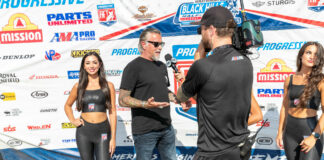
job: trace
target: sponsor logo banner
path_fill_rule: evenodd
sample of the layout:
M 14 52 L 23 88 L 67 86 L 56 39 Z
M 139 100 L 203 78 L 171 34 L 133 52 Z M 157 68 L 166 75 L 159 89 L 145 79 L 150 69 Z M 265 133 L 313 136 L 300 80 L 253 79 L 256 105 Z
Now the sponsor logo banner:
M 97 5 L 99 21 L 99 23 L 106 26 L 110 26 L 116 23 L 117 22 L 116 13 L 115 9 L 114 4 L 103 4 L 101 5 Z
M 115 56 L 119 56 L 134 55 L 140 55 L 140 51 L 139 53 L 138 48 L 122 48 L 120 49 L 113 49 L 112 54 L 110 55 Z
M 11 101 L 16 100 L 16 97 L 14 92 L 5 92 L 7 93 L 3 93 L 0 95 L 0 99 L 2 99 L 4 101 Z
M 71 52 L 71 56 L 74 58 L 82 57 L 89 52 L 96 52 L 99 56 L 100 54 L 100 50 L 98 49 L 90 49 L 86 50 L 72 50 Z
M 30 80 L 37 79 L 56 79 L 60 77 L 57 75 L 35 75 L 35 74 L 29 77 Z
M 43 40 L 42 30 L 40 29 L 34 24 L 30 21 L 29 17 L 22 13 L 18 13 L 13 15 L 9 18 L 8 24 L 4 27 L 2 27 L 2 31 L 0 33 L 0 43 L 4 44 L 17 43 L 27 43 L 38 42 L 42 42 Z
M 199 3 L 184 3 L 179 6 L 177 13 L 173 20 L 174 24 L 180 24 L 180 26 L 189 26 L 193 25 L 190 23 L 193 22 L 200 21 L 205 11 L 212 7 L 218 6 L 222 6 L 224 7 L 228 6 L 228 2 L 226 1 L 219 1 L 215 2 Z
M 45 138 L 41 139 L 40 140 L 40 144 L 39 142 L 38 146 L 42 146 L 47 145 L 50 143 L 50 139 L 47 138 L 43 139 Z
M 56 1 L 52 0 L 51 1 L 41 0 L 22 0 L 24 1 L 16 0 L 7 0 L 3 1 L 0 1 L 0 9 L 4 9 L 13 8 L 11 9 L 20 8 L 24 8 L 39 7 L 56 6 L 70 5 L 83 4 L 84 2 L 84 0 L 70 0 L 66 1 L 66 0 L 61 1 L 61 0 Z
M 20 109 L 19 108 L 15 108 L 10 110 L 5 110 L 4 112 L 5 116 L 19 116 L 20 113 L 22 113 Z
M 65 122 L 60 124 L 62 125 L 62 129 L 75 128 L 77 127 L 71 123 Z
M 270 137 L 258 137 L 256 140 L 257 143 L 261 145 L 271 145 L 273 143 L 273 139 Z
M 31 96 L 34 98 L 39 99 L 46 98 L 48 95 L 49 94 L 45 91 L 35 91 L 31 93 Z
M 48 108 L 44 109 L 41 109 L 40 111 L 41 113 L 46 112 L 57 112 L 58 109 L 56 108 Z
M 308 0 L 308 4 L 307 5 L 309 10 L 316 11 L 314 12 L 319 12 L 323 10 L 324 10 L 324 1 L 322 0 Z
M 123 71 L 124 70 L 115 69 L 111 69 L 113 70 L 106 70 L 105 72 L 107 76 L 121 76 L 121 75 Z
M 138 7 L 138 11 L 142 13 L 140 14 L 136 14 L 132 17 L 138 20 L 139 21 L 149 21 L 154 17 L 156 16 L 152 13 L 145 13 L 149 10 L 148 9 L 147 7 L 143 5 L 144 6 L 140 6 Z
M 27 126 L 28 130 L 41 130 L 50 129 L 51 128 L 51 124 L 47 124 L 43 125 L 29 125 Z
M 281 98 L 283 96 L 284 90 L 285 89 L 274 89 L 264 88 L 260 88 L 258 89 L 257 90 L 257 96 L 260 97 L 274 97 Z
M 303 41 L 300 41 L 302 42 L 275 42 L 269 43 L 269 42 L 264 44 L 264 45 L 257 48 L 257 50 L 267 51 L 270 50 L 268 51 L 274 50 L 278 51 L 279 50 L 299 50 L 302 46 L 303 45 L 307 42 Z
M 87 12 L 75 12 L 67 13 L 47 14 L 47 19 L 49 27 L 50 26 L 54 26 L 69 25 L 89 24 L 93 23 L 92 16 L 90 11 L 85 11 Z
M 77 41 L 81 41 L 96 40 L 95 37 L 95 31 L 77 31 L 75 32 L 66 32 L 54 33 L 54 35 L 50 42 L 66 42 Z
M 257 82 L 284 82 L 285 79 L 292 74 L 294 74 L 295 73 L 291 71 L 293 70 L 287 66 L 285 62 L 281 59 L 276 58 L 271 60 L 267 63 L 267 64 L 265 68 L 261 69 L 260 72 L 257 73 Z
M 62 142 L 65 143 L 75 143 L 76 141 L 76 139 L 62 139 Z
M 9 125 L 8 127 L 4 127 L 3 130 L 3 132 L 15 132 L 16 131 L 16 127 Z
M 22 141 L 21 141 L 17 139 L 11 139 L 7 141 L 7 143 L 10 147 L 14 147 L 22 145 Z
M 5 83 L 19 83 L 20 80 L 17 77 L 15 73 L 0 73 L 0 84 Z
M 48 50 L 50 51 L 45 51 L 45 58 L 46 60 L 55 61 L 60 59 L 61 58 L 61 54 L 58 53 L 54 50 Z
M 68 77 L 68 79 L 79 79 L 79 72 L 81 71 L 67 71 Z
M 23 55 L 6 55 L 0 56 L 0 59 L 5 60 L 15 60 L 20 59 L 18 60 L 23 59 L 30 59 L 36 56 L 34 55 L 36 54 L 25 54 Z

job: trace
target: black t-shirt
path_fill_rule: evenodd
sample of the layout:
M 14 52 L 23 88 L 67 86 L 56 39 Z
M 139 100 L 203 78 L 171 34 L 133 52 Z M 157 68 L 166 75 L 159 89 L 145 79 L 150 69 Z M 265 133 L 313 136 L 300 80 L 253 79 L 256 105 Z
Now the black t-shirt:
M 197 94 L 197 111 L 199 132 L 198 133 L 198 140 L 197 144 L 198 150 L 196 154 L 207 155 L 219 155 L 236 146 L 248 136 L 249 132 L 247 128 L 247 122 L 250 110 L 251 100 L 251 92 L 253 80 L 253 68 L 250 59 L 240 53 L 230 46 L 227 45 L 222 47 L 214 49 L 212 55 L 206 58 L 197 61 L 193 63 L 189 70 L 185 81 L 182 86 L 183 92 L 186 96 L 191 97 Z
M 166 66 L 163 62 L 159 61 L 150 61 L 141 57 L 138 57 L 129 63 L 125 68 L 123 72 L 121 84 L 120 89 L 131 91 L 131 97 L 141 100 L 147 101 L 150 97 L 154 97 L 155 102 L 169 102 L 168 93 L 169 80 Z M 142 134 L 147 133 L 153 131 L 158 131 L 166 128 L 171 125 L 170 106 L 161 109 L 159 108 L 148 109 L 138 108 L 131 108 L 132 118 L 132 134 Z

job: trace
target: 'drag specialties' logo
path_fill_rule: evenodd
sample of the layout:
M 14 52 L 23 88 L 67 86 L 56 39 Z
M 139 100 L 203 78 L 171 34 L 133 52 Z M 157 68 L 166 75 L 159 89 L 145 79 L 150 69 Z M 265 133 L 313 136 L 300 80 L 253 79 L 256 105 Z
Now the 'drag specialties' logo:
M 80 41 L 84 41 L 95 40 L 95 31 L 78 31 L 74 32 L 68 32 L 54 33 L 54 35 L 50 42 L 63 42 Z
M 50 26 L 54 26 L 71 25 L 88 24 L 89 24 L 93 23 L 92 16 L 90 11 L 85 11 L 87 12 L 79 12 L 65 13 L 47 14 L 47 19 L 49 27 Z
M 103 4 L 101 5 L 97 5 L 98 13 L 99 23 L 106 26 L 110 26 L 116 23 L 117 22 L 116 13 L 115 9 L 114 4 Z
M 257 82 L 284 82 L 287 77 L 292 74 L 294 74 L 294 73 L 291 68 L 288 67 L 285 62 L 281 59 L 276 58 L 271 60 L 267 63 L 267 64 L 265 68 L 261 69 L 260 72 L 257 73 Z
M 25 14 L 21 13 L 19 13 L 12 15 L 9 19 L 8 24 L 3 27 L 2 26 L 2 31 L 0 31 L 0 43 L 4 44 L 17 43 L 25 43 L 42 42 L 43 40 L 42 30 L 38 29 L 37 25 L 33 24 L 30 20 Z
M 54 50 L 48 50 L 50 51 L 45 51 L 45 58 L 46 60 L 55 61 L 60 59 L 61 58 L 61 54 L 58 53 Z
M 314 12 L 319 12 L 323 10 L 324 10 L 324 1 L 322 0 L 308 0 L 308 4 L 307 5 L 309 10 L 316 11 Z

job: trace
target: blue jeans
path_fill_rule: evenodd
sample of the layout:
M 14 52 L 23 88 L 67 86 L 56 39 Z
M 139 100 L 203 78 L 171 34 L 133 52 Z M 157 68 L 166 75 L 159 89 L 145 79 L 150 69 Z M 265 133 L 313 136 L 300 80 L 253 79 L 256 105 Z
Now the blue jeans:
M 169 127 L 161 131 L 153 131 L 148 133 L 142 134 L 134 134 L 133 136 L 136 153 L 136 159 L 139 160 L 151 160 L 153 151 L 156 146 L 157 146 L 160 156 L 161 160 L 176 160 L 175 134 L 172 126 Z

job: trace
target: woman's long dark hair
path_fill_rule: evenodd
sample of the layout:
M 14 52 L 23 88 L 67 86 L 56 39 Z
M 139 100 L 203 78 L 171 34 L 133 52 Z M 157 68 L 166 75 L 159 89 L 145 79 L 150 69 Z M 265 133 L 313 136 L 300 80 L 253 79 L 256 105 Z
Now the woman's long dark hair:
M 298 73 L 301 69 L 302 67 L 302 57 L 305 51 L 306 47 L 312 45 L 316 46 L 317 50 L 316 55 L 315 53 L 316 59 L 316 60 L 313 67 L 312 68 L 311 72 L 307 78 L 307 83 L 302 94 L 299 99 L 300 99 L 300 107 L 305 108 L 307 105 L 309 101 L 314 94 L 320 81 L 323 80 L 324 76 L 322 72 L 323 72 L 324 58 L 324 51 L 323 47 L 320 43 L 316 42 L 308 42 L 304 44 L 299 51 L 297 58 L 297 69 Z
M 108 110 L 111 106 L 110 99 L 110 91 L 109 87 L 107 83 L 106 76 L 102 59 L 101 58 L 96 52 L 88 52 L 83 58 L 81 62 L 79 77 L 79 82 L 77 90 L 77 102 L 76 100 L 77 110 L 80 111 L 81 111 L 83 107 L 83 97 L 87 86 L 89 81 L 88 80 L 88 74 L 86 70 L 84 68 L 85 59 L 89 56 L 96 56 L 100 64 L 100 67 L 98 71 L 99 81 L 99 83 L 100 87 L 104 94 L 106 98 L 105 105 Z

